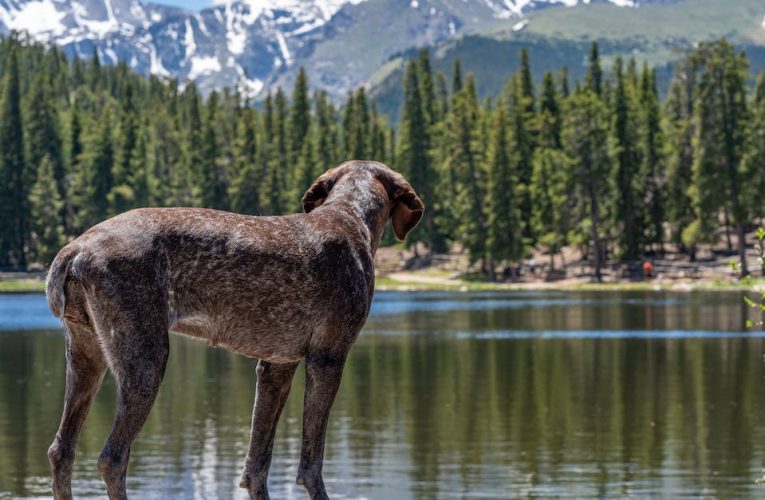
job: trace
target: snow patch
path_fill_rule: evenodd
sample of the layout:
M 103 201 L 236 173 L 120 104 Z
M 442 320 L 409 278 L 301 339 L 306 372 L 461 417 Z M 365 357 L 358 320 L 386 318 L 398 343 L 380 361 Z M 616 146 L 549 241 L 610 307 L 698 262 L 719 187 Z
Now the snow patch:
M 229 52 L 239 55 L 244 52 L 247 36 L 246 32 L 242 25 L 242 19 L 240 15 L 232 9 L 231 3 L 227 2 L 225 7 L 226 27 L 226 32 L 227 44 Z
M 533 0 L 481 0 L 492 12 L 494 17 L 500 19 L 507 19 L 515 17 L 522 17 L 525 10 L 536 7 L 540 2 Z M 542 3 L 561 5 L 567 7 L 572 7 L 581 4 L 590 4 L 592 0 L 547 0 Z M 610 3 L 619 7 L 626 7 L 635 8 L 639 7 L 639 0 L 606 0 Z
M 104 50 L 104 54 L 107 56 L 108 60 L 109 63 L 116 64 L 118 61 L 118 57 L 116 53 L 112 47 L 109 47 Z
M 187 76 L 190 79 L 194 79 L 201 75 L 205 75 L 220 71 L 221 70 L 221 66 L 217 58 L 213 56 L 199 56 L 191 59 L 191 68 Z
M 512 30 L 512 31 L 517 32 L 523 30 L 529 23 L 529 19 L 527 18 L 513 25 Z
M 98 38 L 102 39 L 108 34 L 119 29 L 119 25 L 114 17 L 113 9 L 111 7 L 111 3 L 107 0 L 106 4 L 107 16 L 107 20 L 94 20 L 88 18 L 89 14 L 87 8 L 79 2 L 71 2 L 72 12 L 76 25 L 90 35 L 94 35 Z
M 244 0 L 243 2 L 250 10 L 250 23 L 255 21 L 255 19 L 265 12 L 277 10 L 302 13 L 313 11 L 317 11 L 324 22 L 328 20 L 341 8 L 347 4 L 355 5 L 368 0 Z M 214 0 L 214 5 L 226 5 L 231 0 Z
M 280 31 L 276 31 L 275 35 L 276 35 L 282 55 L 286 65 L 288 66 L 292 63 L 291 55 L 288 48 L 284 35 Z
M 190 58 L 193 55 L 197 48 L 195 40 L 193 28 L 188 17 L 185 21 L 185 30 L 184 37 L 185 53 L 186 59 Z
M 197 20 L 197 24 L 200 29 L 205 36 L 209 38 L 210 37 L 210 33 L 205 23 L 204 24 L 204 20 L 199 14 L 195 14 L 195 19 Z
M 152 44 L 149 45 L 150 59 L 150 73 L 155 75 L 162 76 L 170 76 L 170 74 L 167 70 L 163 65 L 157 54 L 156 47 Z
M 43 0 L 41 1 L 33 1 L 26 4 L 17 12 L 7 11 L 3 10 L 0 19 L 8 28 L 20 31 L 26 31 L 34 36 L 47 39 L 53 36 L 59 36 L 65 34 L 66 28 L 62 21 L 67 13 L 59 11 L 51 0 Z
M 249 79 L 241 65 L 237 65 L 236 69 L 239 76 L 239 80 L 237 84 L 237 88 L 241 94 L 242 94 L 247 98 L 254 98 L 262 91 L 265 85 L 263 81 L 259 79 Z

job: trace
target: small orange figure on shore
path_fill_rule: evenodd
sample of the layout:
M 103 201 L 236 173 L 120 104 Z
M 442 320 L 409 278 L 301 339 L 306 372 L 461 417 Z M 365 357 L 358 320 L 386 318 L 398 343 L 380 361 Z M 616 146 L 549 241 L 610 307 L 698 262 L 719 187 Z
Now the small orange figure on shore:
M 643 265 L 644 278 L 648 279 L 652 278 L 653 270 L 653 266 L 651 262 L 650 261 L 646 261 Z

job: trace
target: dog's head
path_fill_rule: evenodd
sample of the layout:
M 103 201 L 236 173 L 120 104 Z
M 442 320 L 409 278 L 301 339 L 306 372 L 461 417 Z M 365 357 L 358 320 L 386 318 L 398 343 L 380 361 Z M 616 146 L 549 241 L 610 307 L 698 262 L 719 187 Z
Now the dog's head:
M 388 216 L 392 221 L 394 232 L 398 239 L 404 240 L 409 232 L 416 226 L 422 217 L 424 210 L 424 205 L 408 181 L 401 175 L 382 163 L 369 161 L 349 161 L 327 171 L 318 178 L 305 193 L 301 200 L 306 214 L 324 203 L 334 188 L 341 180 L 348 181 L 358 181 L 356 185 L 366 186 L 370 177 L 374 182 L 367 188 L 384 191 L 387 198 Z

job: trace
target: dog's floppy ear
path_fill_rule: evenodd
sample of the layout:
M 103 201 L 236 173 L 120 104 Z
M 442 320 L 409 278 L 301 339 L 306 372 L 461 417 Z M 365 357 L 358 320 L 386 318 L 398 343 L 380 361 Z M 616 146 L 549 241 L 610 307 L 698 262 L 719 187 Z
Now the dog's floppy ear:
M 397 238 L 403 241 L 411 230 L 416 226 L 422 217 L 425 208 L 422 202 L 410 184 L 402 178 L 396 182 L 394 187 L 395 191 L 392 197 L 394 204 L 391 215 L 394 232 Z
M 333 187 L 337 179 L 337 167 L 329 170 L 316 179 L 314 182 L 304 194 L 301 200 L 305 213 L 308 213 L 322 204 Z

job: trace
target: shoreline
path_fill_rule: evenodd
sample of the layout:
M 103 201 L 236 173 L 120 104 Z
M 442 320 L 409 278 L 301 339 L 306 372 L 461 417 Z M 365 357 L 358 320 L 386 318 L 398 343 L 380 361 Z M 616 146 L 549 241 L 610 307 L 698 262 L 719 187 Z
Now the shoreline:
M 468 281 L 456 279 L 433 281 L 420 280 L 416 278 L 409 280 L 403 280 L 398 277 L 393 279 L 388 276 L 377 276 L 375 291 L 438 291 L 461 292 L 504 291 L 598 291 L 606 292 L 619 291 L 689 292 L 700 291 L 762 291 L 765 287 L 765 279 L 756 279 L 748 283 L 735 280 L 700 279 L 694 280 L 668 280 L 636 281 L 623 280 L 612 282 L 597 283 L 588 281 L 536 282 L 500 283 L 485 281 Z
M 728 280 L 712 279 L 632 281 L 626 280 L 601 283 L 596 283 L 583 280 L 571 280 L 556 282 L 529 282 L 507 283 L 483 281 L 470 281 L 454 278 L 436 277 L 416 272 L 400 272 L 376 277 L 375 291 L 420 292 L 436 291 L 453 292 L 514 291 L 661 291 L 683 292 L 704 291 L 765 291 L 765 278 L 755 278 L 749 283 L 733 279 Z M 45 293 L 45 279 L 25 278 L 0 280 L 0 294 Z

